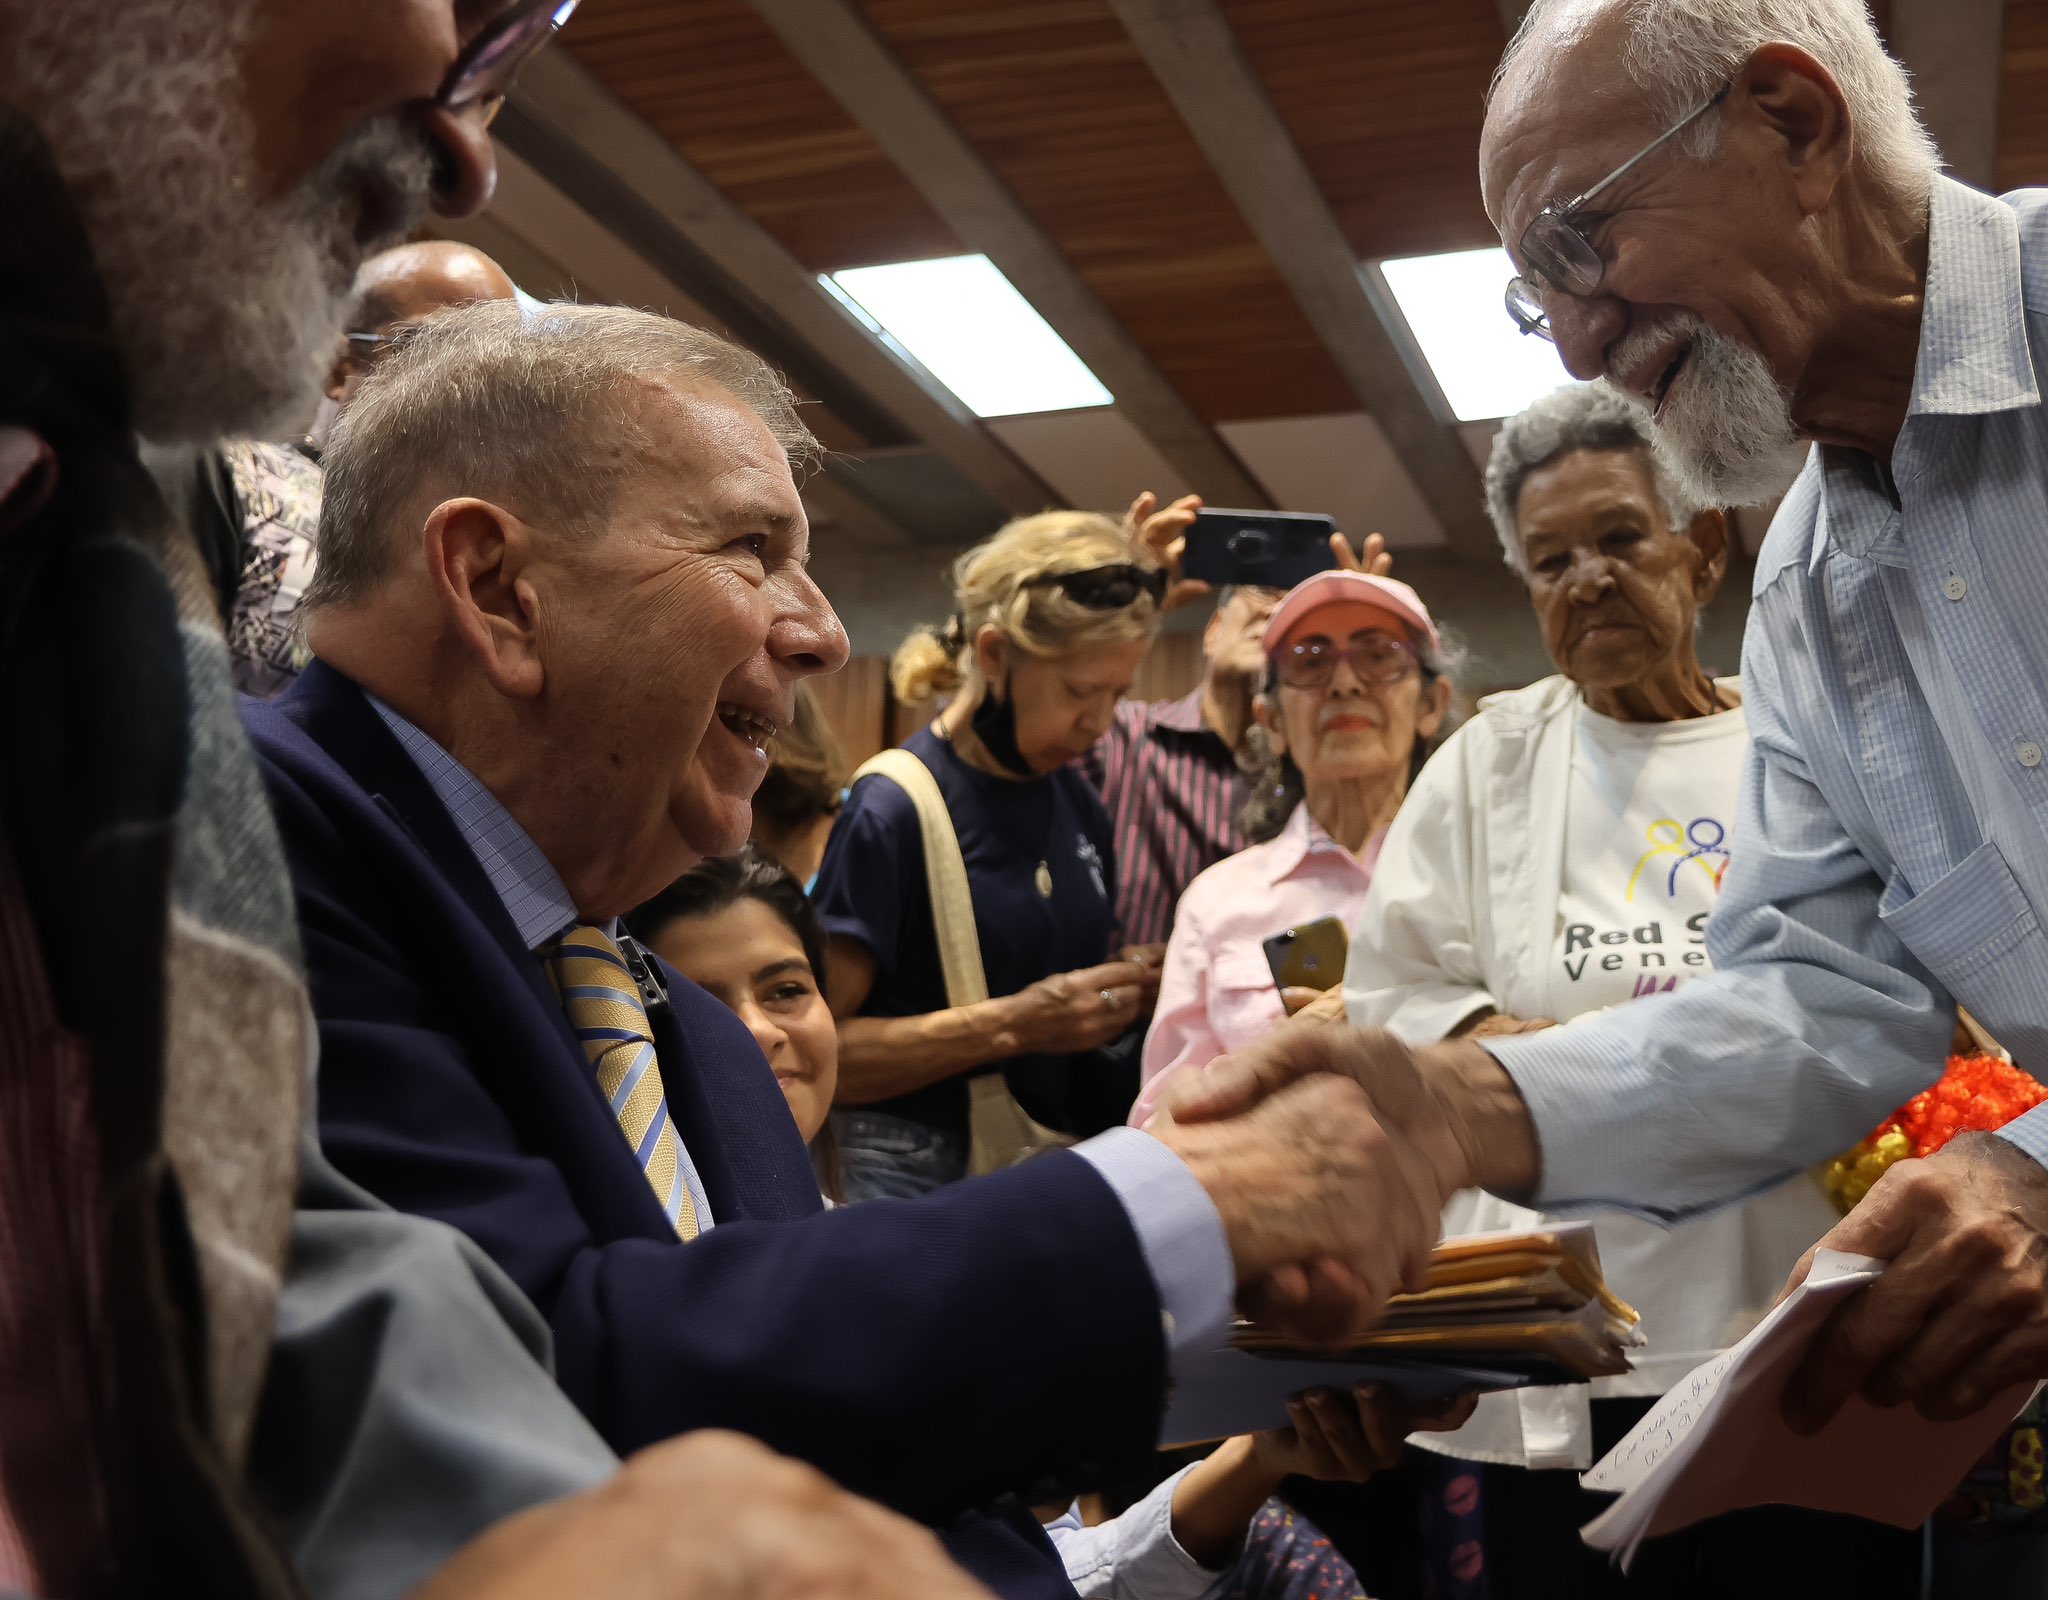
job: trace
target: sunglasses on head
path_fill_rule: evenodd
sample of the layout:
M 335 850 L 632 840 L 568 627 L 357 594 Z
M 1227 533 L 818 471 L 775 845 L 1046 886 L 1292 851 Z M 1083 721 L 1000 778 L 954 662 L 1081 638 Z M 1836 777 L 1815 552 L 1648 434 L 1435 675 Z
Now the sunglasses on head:
M 1044 575 L 1027 581 L 1026 587 L 1055 586 L 1077 604 L 1091 610 L 1112 611 L 1132 606 L 1141 596 L 1149 595 L 1157 606 L 1164 600 L 1168 579 L 1165 569 L 1148 569 L 1132 563 L 1119 563 L 1062 573 Z

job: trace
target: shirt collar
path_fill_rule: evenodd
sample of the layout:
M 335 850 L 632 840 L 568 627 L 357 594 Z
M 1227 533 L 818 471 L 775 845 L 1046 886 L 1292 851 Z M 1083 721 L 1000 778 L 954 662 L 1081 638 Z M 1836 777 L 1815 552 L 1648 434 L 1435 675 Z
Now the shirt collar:
M 1812 564 L 1818 566 L 1824 547 L 1833 546 L 1855 557 L 1897 567 L 1907 564 L 1900 512 L 1887 490 L 1881 466 L 1865 452 L 1824 445 L 1818 452 L 1826 539 L 1814 542 Z
M 1980 415 L 2040 404 L 2041 398 L 2033 366 L 2023 298 L 2022 262 L 2017 215 L 2010 206 L 1946 177 L 1936 177 L 1931 200 L 1928 263 L 1919 346 L 1908 415 Z
M 1306 802 L 1297 803 L 1280 833 L 1270 843 L 1268 861 L 1270 883 L 1277 885 L 1292 875 L 1312 856 L 1331 853 L 1369 873 L 1376 861 L 1386 829 L 1375 832 L 1362 859 L 1354 857 L 1315 821 Z
M 365 696 L 420 770 L 474 853 L 527 948 L 537 951 L 582 919 L 564 883 L 538 846 L 489 790 L 434 740 L 372 694 Z
M 1920 337 L 1902 447 L 1915 434 L 1914 417 L 1984 415 L 2038 405 L 2041 399 L 2028 338 L 2017 215 L 2007 204 L 1945 177 L 1936 177 L 1930 203 L 1928 262 Z M 1818 451 L 1828 545 L 1856 557 L 1898 567 L 1907 561 L 1901 516 L 1886 486 L 1881 466 L 1862 452 L 1824 446 Z M 1823 546 L 1816 540 L 1812 559 L 1818 564 Z

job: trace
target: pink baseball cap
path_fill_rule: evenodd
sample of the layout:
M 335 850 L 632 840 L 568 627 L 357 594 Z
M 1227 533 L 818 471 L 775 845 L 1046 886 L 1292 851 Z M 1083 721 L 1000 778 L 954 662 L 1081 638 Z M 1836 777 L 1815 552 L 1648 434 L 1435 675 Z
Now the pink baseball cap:
M 1438 632 L 1425 605 L 1412 587 L 1395 579 L 1339 569 L 1320 572 L 1289 590 L 1270 617 L 1263 636 L 1263 647 L 1269 658 L 1277 658 L 1291 638 L 1315 614 L 1334 608 L 1374 613 L 1393 622 L 1435 648 L 1441 647 Z

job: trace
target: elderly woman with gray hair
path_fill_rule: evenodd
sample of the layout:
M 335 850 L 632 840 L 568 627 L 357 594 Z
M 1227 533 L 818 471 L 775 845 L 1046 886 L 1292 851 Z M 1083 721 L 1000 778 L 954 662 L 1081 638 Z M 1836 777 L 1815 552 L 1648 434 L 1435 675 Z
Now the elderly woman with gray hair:
M 1702 934 L 1734 851 L 1736 797 L 1747 741 L 1739 682 L 1712 676 L 1697 655 L 1699 612 L 1721 585 L 1729 554 L 1726 516 L 1690 493 L 1653 440 L 1643 412 L 1601 384 L 1561 388 L 1503 424 L 1485 477 L 1489 509 L 1510 565 L 1524 580 L 1557 676 L 1488 699 L 1422 772 L 1387 836 L 1350 952 L 1344 995 L 1352 1022 L 1387 1027 L 1410 1042 L 1556 1027 L 1685 983 L 1709 968 Z M 1633 1215 L 1602 1214 L 1596 1225 L 1609 1281 L 1642 1312 L 1649 1344 L 1633 1373 L 1584 1387 L 1488 1396 L 1465 1429 L 1426 1441 L 1444 1452 L 1483 1463 L 1486 1568 L 1515 1574 L 1515 1593 L 1686 1595 L 1725 1559 L 1777 1583 L 1790 1560 L 1803 1572 L 1825 1557 L 1826 1585 L 1782 1592 L 1861 1592 L 1846 1577 L 1863 1559 L 1850 1546 L 1889 1546 L 1867 1523 L 1830 1537 L 1828 1518 L 1780 1510 L 1745 1513 L 1650 1547 L 1625 1580 L 1581 1547 L 1576 1531 L 1596 1506 L 1570 1472 L 1609 1448 L 1668 1386 L 1747 1332 L 1773 1302 L 1793 1265 L 1834 1219 L 1817 1185 L 1803 1176 L 1727 1210 L 1668 1230 Z M 1446 1212 L 1451 1231 L 1531 1225 L 1534 1212 L 1470 1191 Z

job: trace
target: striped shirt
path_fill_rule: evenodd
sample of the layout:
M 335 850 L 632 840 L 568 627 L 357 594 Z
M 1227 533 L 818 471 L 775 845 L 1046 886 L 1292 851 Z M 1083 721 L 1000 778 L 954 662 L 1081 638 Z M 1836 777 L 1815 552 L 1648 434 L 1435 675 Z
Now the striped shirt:
M 1111 729 L 1079 764 L 1101 794 L 1112 821 L 1117 893 L 1115 945 L 1160 944 L 1168 940 L 1178 899 L 1197 874 L 1246 846 L 1238 819 L 1249 793 L 1248 782 L 1228 745 L 1203 723 L 1200 688 L 1175 701 L 1120 704 Z
M 1889 464 L 1839 447 L 1818 448 L 1783 503 L 1757 565 L 1743 668 L 1751 740 L 1735 834 L 1743 840 L 1707 932 L 1714 972 L 1688 985 L 1546 1033 L 1487 1042 L 1527 1101 L 1545 1159 L 1537 1203 L 1547 1209 L 1606 1200 L 1671 1219 L 1758 1189 L 1852 1142 L 1940 1073 L 1958 1001 L 2028 1070 L 2048 1075 L 2048 446 L 2048 191 L 2021 191 L 2001 201 L 1937 178 L 1918 353 L 1907 415 Z M 2005 1137 L 2048 1162 L 2048 1107 L 2015 1122 Z

